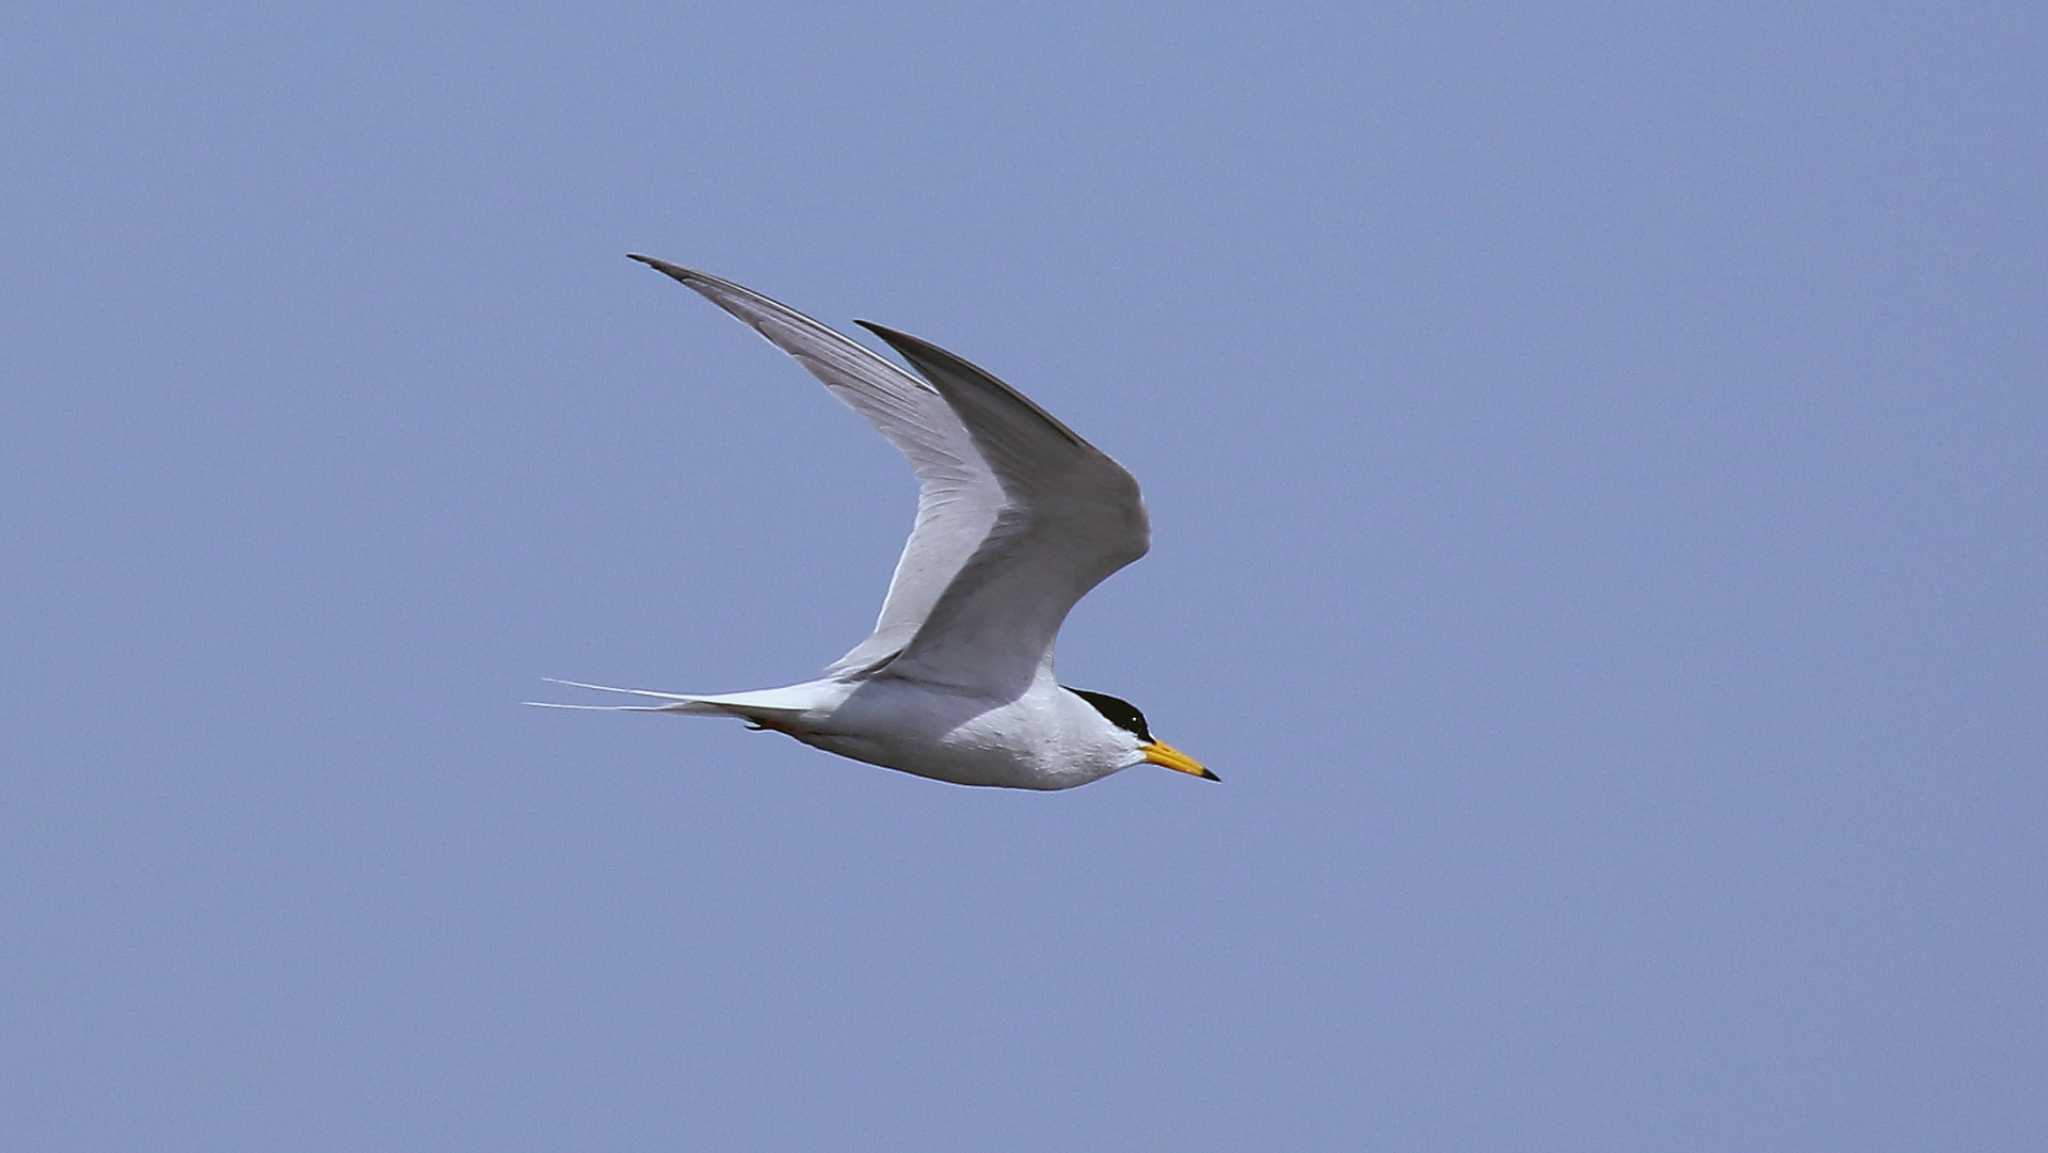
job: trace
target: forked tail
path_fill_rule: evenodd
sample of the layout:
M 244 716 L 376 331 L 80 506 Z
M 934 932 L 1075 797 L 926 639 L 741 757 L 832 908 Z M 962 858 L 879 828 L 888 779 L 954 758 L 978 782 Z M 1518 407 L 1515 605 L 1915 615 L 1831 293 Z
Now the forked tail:
M 595 691 L 622 694 L 661 700 L 668 703 L 652 705 L 587 704 L 535 701 L 521 702 L 534 707 L 589 711 L 619 711 L 689 715 L 731 716 L 735 714 L 692 695 L 633 688 L 623 688 L 547 677 L 542 679 L 550 683 Z
M 676 715 L 737 717 L 758 725 L 766 723 L 770 728 L 777 719 L 801 715 L 807 709 L 771 699 L 772 689 L 767 692 L 708 695 L 684 694 L 634 688 L 625 688 L 553 678 L 542 678 L 550 683 L 594 691 L 629 695 L 664 702 L 657 704 L 586 704 L 534 701 L 522 702 L 530 706 L 565 710 L 661 713 Z

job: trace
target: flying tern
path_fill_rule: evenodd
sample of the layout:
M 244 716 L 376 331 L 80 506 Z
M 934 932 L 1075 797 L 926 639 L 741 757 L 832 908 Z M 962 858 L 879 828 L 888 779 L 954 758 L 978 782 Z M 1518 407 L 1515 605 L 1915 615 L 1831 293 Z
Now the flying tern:
M 1136 482 L 1124 468 L 1016 390 L 967 361 L 916 336 L 860 321 L 915 368 L 915 376 L 838 331 L 744 286 L 657 259 L 631 256 L 694 290 L 795 359 L 840 400 L 862 415 L 907 458 L 920 484 L 917 514 L 872 633 L 813 679 L 781 687 L 736 693 L 691 694 L 556 681 L 577 688 L 630 695 L 652 704 L 583 705 L 533 702 L 548 707 L 737 718 L 837 755 L 960 785 L 1049 790 L 1077 787 L 1138 764 L 1151 764 L 1210 780 L 1219 779 L 1199 762 L 1153 736 L 1141 711 L 1115 696 L 1062 686 L 1054 677 L 1054 639 L 1073 605 L 1108 576 L 1146 554 L 1149 523 Z

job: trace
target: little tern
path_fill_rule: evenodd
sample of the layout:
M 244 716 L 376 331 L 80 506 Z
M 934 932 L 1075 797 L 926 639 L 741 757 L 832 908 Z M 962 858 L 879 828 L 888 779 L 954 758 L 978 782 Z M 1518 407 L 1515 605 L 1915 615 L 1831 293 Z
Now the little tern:
M 1112 459 L 997 377 L 929 342 L 876 324 L 860 322 L 915 368 L 915 376 L 838 331 L 739 284 L 656 259 L 631 256 L 694 290 L 795 359 L 840 400 L 862 415 L 907 458 L 920 484 L 917 514 L 872 633 L 816 678 L 788 686 L 736 693 L 688 694 L 560 681 L 556 683 L 659 703 L 613 705 L 538 703 L 544 707 L 730 717 L 848 758 L 960 785 L 1053 790 L 1081 786 L 1133 765 L 1148 763 L 1210 780 L 1219 779 L 1201 763 L 1154 737 L 1143 714 L 1125 700 L 1058 684 L 1052 657 L 1057 633 L 1073 605 L 1096 585 L 1149 550 L 1149 521 L 1135 479 Z

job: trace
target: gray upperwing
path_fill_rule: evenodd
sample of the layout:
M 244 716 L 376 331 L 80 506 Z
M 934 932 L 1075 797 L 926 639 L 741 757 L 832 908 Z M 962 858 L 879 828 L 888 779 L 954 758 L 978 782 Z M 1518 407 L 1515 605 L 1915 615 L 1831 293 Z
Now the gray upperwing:
M 1024 691 L 1041 667 L 1049 666 L 1057 632 L 1074 603 L 1103 580 L 1147 552 L 1150 528 L 1137 483 L 1126 470 L 1027 398 L 992 375 L 945 350 L 908 334 L 862 322 L 906 358 L 946 399 L 968 431 L 1007 499 L 992 528 L 939 598 L 891 670 L 893 674 L 1004 693 Z
M 911 640 L 948 587 L 996 523 L 1005 495 L 959 415 L 935 388 L 843 334 L 760 293 L 721 278 L 637 254 L 635 259 L 677 280 L 749 326 L 776 347 L 793 357 L 841 401 L 863 416 L 906 457 L 920 483 L 915 523 L 897 564 L 872 634 L 827 669 L 842 676 L 871 668 L 898 652 Z

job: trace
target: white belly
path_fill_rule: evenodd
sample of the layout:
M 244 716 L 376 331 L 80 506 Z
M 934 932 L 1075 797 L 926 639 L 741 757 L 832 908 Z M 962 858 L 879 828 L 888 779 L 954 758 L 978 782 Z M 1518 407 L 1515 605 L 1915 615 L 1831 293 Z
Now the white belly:
M 992 705 L 986 699 L 944 692 L 923 685 L 882 678 L 858 684 L 843 699 L 778 729 L 813 747 L 864 762 L 960 785 L 1048 790 L 1082 785 L 1105 774 L 1065 754 L 1060 712 L 1049 695 L 1034 690 L 1013 701 Z

